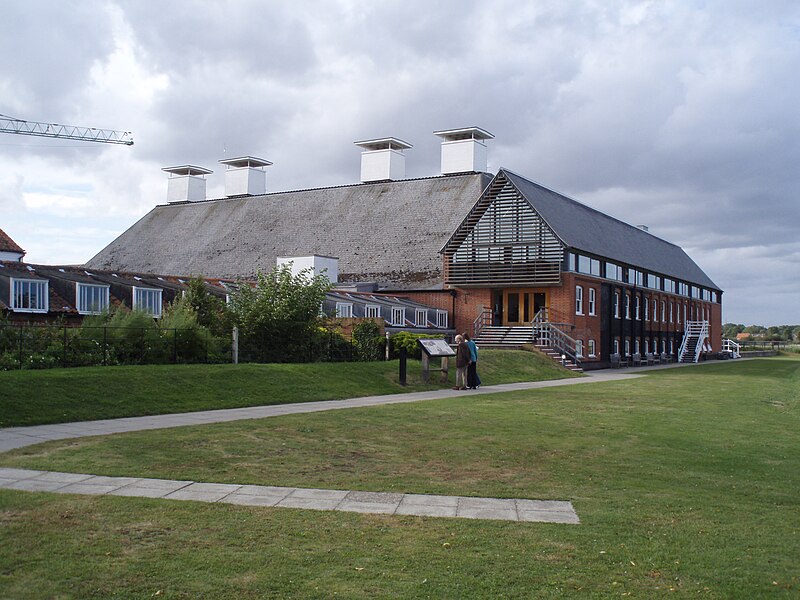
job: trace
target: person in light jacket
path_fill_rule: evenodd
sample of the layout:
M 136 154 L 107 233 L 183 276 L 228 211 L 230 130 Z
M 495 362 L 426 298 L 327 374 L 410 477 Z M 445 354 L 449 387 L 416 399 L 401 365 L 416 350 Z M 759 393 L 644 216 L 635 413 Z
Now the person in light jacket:
M 477 373 L 478 349 L 476 343 L 472 340 L 468 334 L 464 333 L 463 336 L 470 351 L 470 362 L 467 371 L 467 388 L 472 389 L 477 389 L 481 384 L 481 380 Z
M 466 389 L 466 379 L 467 371 L 470 361 L 470 352 L 469 347 L 464 340 L 463 335 L 458 335 L 455 337 L 456 349 L 456 386 L 452 389 L 461 390 Z

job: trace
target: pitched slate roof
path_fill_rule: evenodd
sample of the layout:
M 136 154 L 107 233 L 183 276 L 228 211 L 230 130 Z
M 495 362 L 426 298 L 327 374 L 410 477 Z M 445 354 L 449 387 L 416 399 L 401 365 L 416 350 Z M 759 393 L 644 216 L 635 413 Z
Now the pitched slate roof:
M 441 283 L 441 258 L 438 251 L 492 178 L 488 173 L 466 174 L 315 189 L 157 206 L 87 263 L 88 268 L 107 269 L 168 274 L 194 274 L 220 278 L 253 277 L 258 270 L 267 271 L 274 267 L 277 256 L 305 256 L 313 254 L 339 257 L 339 281 L 370 280 L 391 285 L 397 289 L 425 288 Z
M 25 251 L 17 244 L 0 228 L 0 251 L 16 252 L 24 255 Z
M 505 169 L 500 169 L 498 176 L 503 174 L 529 202 L 566 246 L 615 261 L 716 290 L 721 290 L 680 247 L 578 202 Z

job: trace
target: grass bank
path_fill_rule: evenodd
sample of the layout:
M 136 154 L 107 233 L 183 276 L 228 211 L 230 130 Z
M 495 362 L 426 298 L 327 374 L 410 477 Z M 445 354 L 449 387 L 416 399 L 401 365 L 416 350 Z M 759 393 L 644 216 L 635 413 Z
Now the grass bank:
M 18 426 L 197 411 L 203 410 L 326 400 L 441 388 L 436 374 L 431 380 L 438 383 L 423 384 L 420 361 L 408 361 L 408 387 L 400 386 L 398 380 L 398 361 L 364 363 L 260 364 L 226 365 L 153 365 L 16 371 L 0 372 L 0 427 Z M 517 351 L 481 351 L 480 372 L 485 384 L 556 379 L 572 375 L 540 354 Z M 451 368 L 448 386 L 452 384 L 455 370 Z
M 797 564 L 800 548 L 800 359 L 780 358 L 704 365 L 654 372 L 633 381 L 585 385 L 332 412 L 49 443 L 0 456 L 2 466 L 210 481 L 407 492 L 571 500 L 583 522 L 577 526 L 384 516 L 243 507 L 122 498 L 73 497 L 0 490 L 0 565 L 0 583 L 10 597 L 165 597 L 433 598 L 680 597 L 725 598 L 796 597 L 800 586 Z

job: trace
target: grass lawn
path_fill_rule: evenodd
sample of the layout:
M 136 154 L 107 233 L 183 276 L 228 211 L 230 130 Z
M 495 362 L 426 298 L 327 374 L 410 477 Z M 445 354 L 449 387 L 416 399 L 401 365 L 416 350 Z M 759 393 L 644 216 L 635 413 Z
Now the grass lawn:
M 83 497 L 0 490 L 0 597 L 121 598 L 163 597 L 442 598 L 673 597 L 732 598 L 797 597 L 800 591 L 800 357 L 727 362 L 654 372 L 636 380 L 443 400 L 54 442 L 0 455 L 0 465 L 104 474 L 196 479 L 202 481 L 487 496 L 571 500 L 583 522 L 579 526 L 352 514 L 111 497 Z
M 441 388 L 437 373 L 430 379 L 436 383 L 424 384 L 421 380 L 420 361 L 408 361 L 408 387 L 401 387 L 398 382 L 399 361 L 365 363 L 259 364 L 227 365 L 154 365 L 40 370 L 0 371 L 0 427 L 20 426 L 240 407 L 347 398 Z M 520 351 L 483 350 L 480 357 L 479 370 L 485 384 L 556 379 L 574 375 L 540 354 Z M 456 371 L 452 368 L 449 373 L 451 386 Z

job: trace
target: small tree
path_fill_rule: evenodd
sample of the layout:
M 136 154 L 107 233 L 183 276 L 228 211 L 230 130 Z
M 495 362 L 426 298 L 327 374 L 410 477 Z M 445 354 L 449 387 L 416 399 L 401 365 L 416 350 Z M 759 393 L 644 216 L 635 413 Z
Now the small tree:
M 367 320 L 359 323 L 353 328 L 352 335 L 352 340 L 356 355 L 360 361 L 374 361 L 383 360 L 385 339 L 380 334 L 380 329 L 374 321 Z
M 202 277 L 198 276 L 190 279 L 186 284 L 185 302 L 187 306 L 191 308 L 195 314 L 197 323 L 213 332 L 214 334 L 219 335 L 226 329 L 224 325 L 225 319 L 226 305 L 221 299 L 208 292 L 205 281 Z
M 231 295 L 228 309 L 232 323 L 239 328 L 240 354 L 245 359 L 247 355 L 265 362 L 290 362 L 316 359 L 311 355 L 317 333 L 322 303 L 331 284 L 323 275 L 312 276 L 309 268 L 296 275 L 292 274 L 290 265 L 279 265 L 266 274 L 258 272 L 256 287 L 241 283 L 238 290 Z

